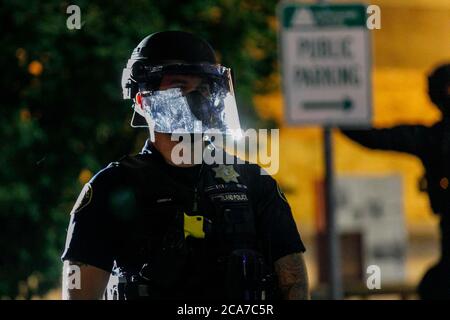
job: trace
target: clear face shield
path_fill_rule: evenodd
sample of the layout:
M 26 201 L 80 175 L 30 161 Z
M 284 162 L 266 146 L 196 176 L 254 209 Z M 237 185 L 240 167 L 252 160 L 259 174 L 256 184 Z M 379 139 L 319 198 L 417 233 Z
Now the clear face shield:
M 149 76 L 147 81 L 139 84 L 140 101 L 143 109 L 137 110 L 141 106 L 135 105 L 135 114 L 132 121 L 132 126 L 149 127 L 152 139 L 153 132 L 168 133 L 200 133 L 211 132 L 234 135 L 241 130 L 233 88 L 230 69 L 219 65 L 192 65 L 176 64 L 166 66 L 152 67 L 149 71 Z M 145 118 L 145 122 L 136 118 L 136 111 Z

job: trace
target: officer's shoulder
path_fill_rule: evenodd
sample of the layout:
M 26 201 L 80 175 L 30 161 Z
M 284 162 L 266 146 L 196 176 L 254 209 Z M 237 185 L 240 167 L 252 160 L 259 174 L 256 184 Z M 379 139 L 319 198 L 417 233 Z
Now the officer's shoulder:
M 121 167 L 123 170 L 132 169 L 140 169 L 151 166 L 154 161 L 153 160 L 153 155 L 150 153 L 137 153 L 139 154 L 132 155 L 128 155 L 121 158 L 117 163 L 117 165 Z
M 115 161 L 110 163 L 105 167 L 99 171 L 93 176 L 89 182 L 92 186 L 93 185 L 99 186 L 97 185 L 111 186 L 117 183 L 119 183 L 124 175 L 124 169 L 122 165 L 121 165 L 119 161 Z
M 121 178 L 128 173 L 129 169 L 141 169 L 150 165 L 151 163 L 151 155 L 139 153 L 134 155 L 127 155 L 122 157 L 118 160 L 110 163 L 104 168 L 97 173 L 91 180 L 91 182 L 98 181 L 98 180 L 105 181 L 113 181 Z

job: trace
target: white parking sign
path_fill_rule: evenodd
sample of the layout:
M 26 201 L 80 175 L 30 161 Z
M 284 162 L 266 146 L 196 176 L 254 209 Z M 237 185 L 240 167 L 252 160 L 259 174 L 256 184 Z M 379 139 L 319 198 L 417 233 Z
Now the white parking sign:
M 281 57 L 286 120 L 291 124 L 350 125 L 365 125 L 371 122 L 371 68 L 369 31 L 366 26 L 366 6 L 358 4 L 338 5 L 309 5 L 296 3 L 290 4 L 283 3 L 279 6 Z

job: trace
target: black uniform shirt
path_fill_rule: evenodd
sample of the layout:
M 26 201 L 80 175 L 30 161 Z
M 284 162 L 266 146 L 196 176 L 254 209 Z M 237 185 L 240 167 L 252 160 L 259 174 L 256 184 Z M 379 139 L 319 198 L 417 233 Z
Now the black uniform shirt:
M 61 259 L 76 261 L 94 266 L 110 273 L 114 265 L 126 274 L 133 274 L 140 271 L 147 258 L 163 246 L 163 241 L 173 226 L 173 215 L 168 214 L 174 208 L 181 208 L 183 212 L 189 215 L 200 215 L 211 218 L 215 203 L 226 203 L 240 209 L 247 200 L 254 213 L 256 236 L 262 244 L 262 252 L 268 263 L 273 265 L 276 260 L 289 254 L 306 251 L 304 247 L 292 215 L 290 207 L 275 180 L 268 175 L 261 175 L 259 166 L 247 163 L 235 165 L 237 177 L 227 184 L 214 170 L 219 165 L 198 165 L 186 168 L 172 166 L 166 163 L 158 152 L 148 142 L 141 153 L 127 159 L 133 163 L 133 171 L 120 163 L 113 163 L 95 175 L 84 187 L 71 213 L 65 249 Z M 183 268 L 183 263 L 177 263 L 175 258 L 174 262 L 159 267 L 155 266 L 150 272 L 165 273 L 170 283 L 172 273 L 181 272 L 176 268 Z M 220 244 L 212 240 L 187 238 L 193 247 L 207 246 L 204 252 L 219 251 Z M 216 270 L 207 266 L 211 260 L 205 259 L 199 272 L 205 283 L 218 276 Z M 226 188 L 227 192 L 222 192 L 220 188 Z M 197 254 L 196 259 L 204 259 Z M 220 200 L 213 203 L 210 199 Z

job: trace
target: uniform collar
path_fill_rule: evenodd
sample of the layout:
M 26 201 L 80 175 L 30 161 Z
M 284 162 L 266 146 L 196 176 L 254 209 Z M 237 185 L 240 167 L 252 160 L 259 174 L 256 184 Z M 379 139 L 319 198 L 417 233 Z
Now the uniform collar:
M 200 167 L 199 163 L 192 167 L 179 167 L 168 164 L 165 160 L 163 156 L 155 147 L 151 142 L 149 139 L 147 139 L 140 153 L 141 154 L 145 154 L 154 156 L 154 158 L 172 168 L 188 169 L 189 171 L 189 168 Z
M 141 151 L 141 154 L 151 154 L 155 153 L 156 150 L 149 139 L 147 139 Z
M 151 142 L 150 139 L 147 139 L 140 153 L 141 154 L 151 154 L 155 156 L 165 163 L 166 163 L 162 155 L 154 146 Z M 222 160 L 225 160 L 226 155 L 224 149 L 223 157 L 224 155 L 224 159 Z M 202 163 L 204 164 L 203 160 Z
M 154 159 L 162 163 L 167 164 L 163 156 L 162 155 L 155 147 L 151 142 L 149 139 L 147 139 L 140 153 L 140 154 L 147 155 L 151 155 L 153 159 Z

